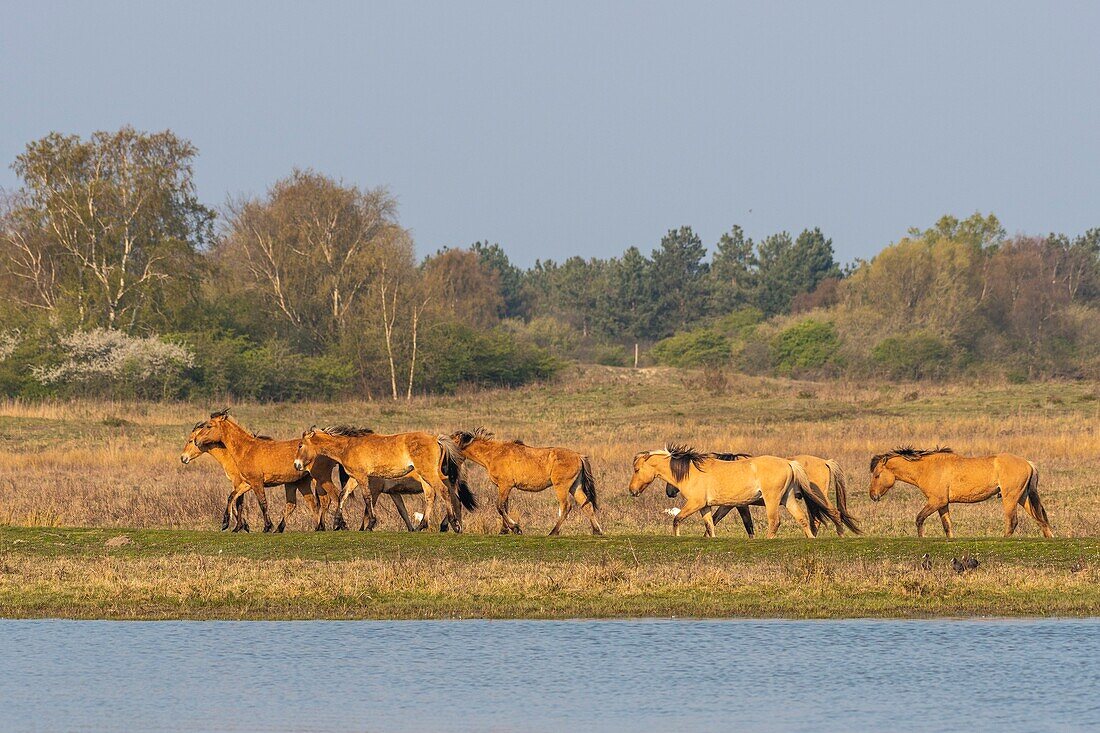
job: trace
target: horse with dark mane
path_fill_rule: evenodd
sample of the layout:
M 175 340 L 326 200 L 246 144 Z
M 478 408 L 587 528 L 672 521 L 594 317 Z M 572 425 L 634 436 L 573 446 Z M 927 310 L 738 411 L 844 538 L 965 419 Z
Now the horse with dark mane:
M 1024 458 L 1008 453 L 977 457 L 962 457 L 946 447 L 924 450 L 904 446 L 872 457 L 870 464 L 871 479 L 870 497 L 877 502 L 899 480 L 918 487 L 926 497 L 926 504 L 916 516 L 917 537 L 922 537 L 924 521 L 935 511 L 939 514 L 945 535 L 951 539 L 954 535 L 949 510 L 950 503 L 976 503 L 1000 495 L 1004 512 L 1004 536 L 1012 536 L 1018 524 L 1017 508 L 1022 505 L 1039 525 L 1044 537 L 1053 537 L 1048 517 L 1038 494 L 1039 473 L 1035 465 Z
M 411 432 L 389 435 L 379 434 L 370 429 L 351 426 L 333 426 L 322 429 L 313 426 L 303 434 L 297 446 L 294 462 L 295 468 L 301 469 L 319 456 L 324 456 L 341 464 L 350 476 L 361 485 L 369 485 L 371 477 L 394 480 L 408 477 L 418 482 L 423 490 L 424 508 L 418 529 L 429 529 L 436 496 L 443 498 L 446 517 L 456 533 L 462 530 L 457 516 L 459 503 L 456 491 L 452 491 L 445 474 L 448 465 L 457 459 L 447 457 L 447 447 L 434 435 L 423 432 Z
M 673 535 L 679 535 L 679 527 L 683 520 L 698 511 L 702 514 L 708 537 L 714 537 L 713 508 L 724 506 L 744 507 L 762 501 L 766 508 L 769 524 L 767 537 L 774 538 L 780 525 L 779 507 L 784 506 L 800 525 L 806 537 L 813 538 L 804 501 L 826 512 L 827 502 L 820 490 L 811 485 L 804 469 L 798 462 L 772 456 L 762 456 L 737 460 L 728 460 L 684 446 L 671 444 L 664 449 L 640 452 L 634 457 L 632 478 L 628 488 L 632 495 L 637 496 L 658 477 L 678 488 L 686 501 L 673 518 Z
M 827 507 L 831 507 L 828 497 L 831 492 L 836 497 L 835 514 L 819 509 L 813 504 L 807 505 L 812 532 L 816 535 L 818 524 L 829 520 L 833 521 L 837 534 L 843 536 L 845 527 L 857 534 L 861 533 L 857 520 L 849 511 L 847 505 L 847 478 L 837 461 L 806 454 L 801 454 L 789 457 L 803 466 L 811 483 L 818 488 L 825 497 Z M 713 456 L 721 460 L 740 460 L 753 457 L 747 453 L 712 453 Z M 718 508 L 714 515 L 715 525 L 733 508 L 727 506 Z M 748 512 L 743 507 L 737 507 L 744 512 Z
M 294 466 L 295 440 L 277 440 L 250 432 L 230 417 L 228 408 L 211 414 L 210 418 L 195 425 L 180 460 L 186 463 L 201 452 L 210 452 L 221 464 L 233 487 L 227 499 L 222 528 L 228 528 L 235 508 L 236 519 L 233 531 L 248 531 L 249 527 L 241 512 L 244 494 L 251 489 L 256 495 L 264 521 L 264 532 L 270 532 L 274 527 L 268 513 L 265 487 L 284 485 L 286 494 L 283 515 L 276 531 L 283 532 L 288 519 L 297 507 L 299 493 L 313 512 L 315 529 L 325 530 L 324 519 L 326 508 L 338 493 L 333 477 L 336 462 L 323 458 L 299 469 Z
M 569 449 L 554 447 L 533 447 L 516 440 L 510 441 L 499 440 L 482 427 L 471 431 L 458 431 L 450 436 L 450 441 L 465 458 L 483 467 L 498 490 L 497 508 L 502 520 L 501 535 L 509 532 L 521 534 L 520 526 L 508 512 L 509 497 L 513 489 L 536 492 L 552 487 L 559 503 L 558 520 L 550 532 L 551 536 L 558 535 L 564 522 L 574 505 L 578 506 L 587 514 L 593 534 L 602 534 L 603 530 L 596 516 L 597 502 L 596 489 L 589 458 Z

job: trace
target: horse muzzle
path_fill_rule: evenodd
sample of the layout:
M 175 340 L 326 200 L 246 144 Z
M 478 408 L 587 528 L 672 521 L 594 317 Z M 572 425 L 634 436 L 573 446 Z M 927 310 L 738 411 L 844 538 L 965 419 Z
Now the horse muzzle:
M 181 463 L 185 465 L 189 464 L 189 463 L 191 459 L 185 454 L 181 454 L 180 459 Z
M 293 463 L 295 470 L 300 471 L 304 471 L 304 466 L 303 462 L 299 459 L 295 459 Z

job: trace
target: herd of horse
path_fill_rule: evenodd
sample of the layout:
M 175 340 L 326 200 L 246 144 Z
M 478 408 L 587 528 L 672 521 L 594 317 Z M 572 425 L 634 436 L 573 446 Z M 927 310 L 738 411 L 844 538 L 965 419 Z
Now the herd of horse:
M 441 531 L 461 532 L 463 511 L 479 506 L 467 478 L 469 463 L 480 465 L 496 489 L 495 505 L 501 519 L 501 534 L 522 534 L 520 525 L 508 511 L 512 490 L 538 492 L 552 487 L 558 503 L 558 518 L 549 535 L 557 535 L 574 507 L 584 512 L 594 534 L 603 534 L 594 476 L 587 456 L 566 448 L 529 446 L 518 440 L 501 440 L 482 428 L 445 435 L 411 432 L 386 435 L 350 426 L 312 427 L 295 440 L 277 440 L 248 431 L 223 409 L 194 425 L 180 458 L 185 465 L 206 452 L 219 462 L 231 484 L 221 528 L 248 532 L 242 504 L 248 491 L 256 495 L 266 532 L 284 530 L 300 496 L 313 513 L 314 528 L 324 531 L 327 512 L 333 508 L 332 529 L 347 529 L 343 513 L 347 499 L 358 490 L 364 494 L 364 511 L 359 530 L 372 530 L 377 524 L 377 503 L 383 494 L 390 496 L 408 531 L 430 529 L 437 498 L 442 508 Z M 862 532 L 847 506 L 847 477 L 836 461 L 804 454 L 787 457 L 733 453 L 704 453 L 679 444 L 635 454 L 629 492 L 636 497 L 658 478 L 664 481 L 668 498 L 682 496 L 683 506 L 669 510 L 674 536 L 687 518 L 700 513 L 707 537 L 714 537 L 716 523 L 736 508 L 749 536 L 755 535 L 750 506 L 764 505 L 768 523 L 767 538 L 776 537 L 782 508 L 799 524 L 806 538 L 816 537 L 819 527 L 830 521 L 839 535 Z M 946 537 L 954 537 L 949 508 L 951 503 L 975 503 L 999 496 L 1003 503 L 1005 537 L 1014 533 L 1021 505 L 1036 520 L 1045 538 L 1053 535 L 1038 492 L 1038 470 L 1032 462 L 1009 453 L 965 458 L 942 446 L 927 451 L 904 446 L 872 457 L 870 497 L 877 502 L 898 480 L 918 487 L 928 500 L 916 517 L 917 536 L 922 536 L 925 519 L 938 512 Z M 284 486 L 286 501 L 277 527 L 268 513 L 266 488 Z M 409 516 L 403 497 L 421 495 L 423 510 Z

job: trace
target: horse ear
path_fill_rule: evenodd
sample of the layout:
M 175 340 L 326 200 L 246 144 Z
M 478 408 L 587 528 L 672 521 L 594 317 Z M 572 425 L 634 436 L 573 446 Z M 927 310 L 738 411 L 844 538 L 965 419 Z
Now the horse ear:
M 229 413 L 229 407 L 226 407 L 221 410 L 211 413 L 210 417 L 213 418 L 226 417 Z

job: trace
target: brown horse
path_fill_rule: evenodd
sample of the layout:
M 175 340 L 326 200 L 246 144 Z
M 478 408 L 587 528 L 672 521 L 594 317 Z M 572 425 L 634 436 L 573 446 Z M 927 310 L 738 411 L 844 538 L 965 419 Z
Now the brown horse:
M 683 520 L 697 512 L 702 512 L 708 538 L 714 536 L 712 509 L 717 506 L 746 506 L 762 500 L 766 508 L 769 524 L 767 536 L 774 539 L 780 525 L 779 507 L 783 505 L 801 526 L 806 537 L 813 538 L 806 509 L 800 498 L 829 515 L 837 513 L 835 508 L 827 508 L 827 501 L 819 489 L 811 484 L 804 469 L 798 462 L 771 456 L 763 456 L 730 461 L 683 446 L 669 445 L 666 449 L 641 452 L 634 457 L 633 474 L 628 490 L 635 497 L 658 477 L 677 487 L 685 500 L 683 507 L 674 512 L 672 529 L 675 536 L 679 536 L 679 527 Z
M 312 463 L 306 468 L 296 468 L 294 464 L 297 442 L 292 440 L 274 440 L 265 436 L 257 436 L 234 421 L 225 409 L 211 414 L 209 419 L 195 426 L 190 440 L 200 449 L 216 445 L 223 445 L 235 468 L 233 473 L 222 464 L 231 482 L 239 478 L 228 496 L 222 529 L 228 528 L 231 511 L 247 491 L 252 490 L 256 495 L 264 520 L 264 532 L 272 531 L 273 526 L 268 513 L 265 488 L 280 485 L 285 487 L 286 502 L 281 520 L 275 531 L 281 532 L 285 530 L 287 520 L 297 508 L 297 495 L 301 495 L 313 512 L 317 531 L 324 531 L 324 516 L 328 505 L 337 495 L 337 488 L 332 476 L 336 463 L 326 459 Z M 248 530 L 248 526 L 242 515 L 237 513 L 234 531 Z
M 1044 537 L 1053 537 L 1046 511 L 1041 502 L 1038 492 L 1039 473 L 1035 465 L 1023 458 L 1007 453 L 978 457 L 965 457 L 954 454 L 950 448 L 938 447 L 932 450 L 920 450 L 907 446 L 871 457 L 870 468 L 871 474 L 870 497 L 877 502 L 898 480 L 917 486 L 927 498 L 926 504 L 916 516 L 917 535 L 922 538 L 924 521 L 934 512 L 939 512 L 944 532 L 949 539 L 954 537 L 949 511 L 949 503 L 977 503 L 997 495 L 1001 497 L 1004 510 L 1004 537 L 1011 536 L 1018 525 L 1017 509 L 1022 505 L 1039 524 Z
M 415 531 L 416 527 L 410 518 L 403 500 L 404 496 L 423 494 L 423 488 L 418 480 L 407 476 L 399 479 L 389 479 L 373 476 L 368 479 L 368 490 L 364 499 L 364 511 L 359 531 L 373 530 L 377 524 L 377 502 L 383 494 L 389 495 L 400 517 L 409 531 Z M 461 456 L 441 443 L 446 439 L 440 436 L 441 446 L 444 450 L 443 472 L 448 484 L 448 489 L 457 495 L 459 502 L 456 512 L 460 521 L 462 508 L 474 511 L 478 505 L 466 478 L 467 470 L 464 461 L 456 463 L 456 458 L 461 460 Z M 358 487 L 358 483 L 350 477 L 345 483 L 338 504 L 334 520 L 334 529 L 348 529 L 342 513 L 344 505 Z M 440 531 L 447 531 L 449 526 L 446 517 L 441 524 Z
M 371 429 L 346 426 L 334 426 L 319 430 L 314 425 L 303 434 L 297 445 L 294 466 L 299 470 L 322 455 L 339 463 L 359 485 L 368 484 L 371 477 L 390 479 L 412 478 L 421 484 L 424 498 L 424 509 L 418 529 L 429 529 L 436 495 L 443 498 L 446 516 L 455 532 L 461 531 L 456 509 L 458 502 L 457 491 L 451 491 L 447 478 L 448 467 L 459 462 L 453 457 L 448 457 L 446 448 L 437 436 L 422 432 L 410 432 L 391 435 L 376 434 Z
M 589 519 L 593 534 L 602 535 L 603 530 L 596 516 L 598 507 L 595 484 L 588 457 L 568 449 L 552 447 L 531 447 L 520 441 L 504 441 L 495 439 L 493 434 L 480 427 L 473 431 L 457 431 L 449 438 L 465 458 L 483 467 L 498 491 L 497 508 L 502 520 L 501 534 L 511 533 L 522 534 L 521 528 L 508 512 L 509 497 L 513 488 L 534 493 L 553 487 L 559 504 L 558 520 L 549 534 L 556 537 L 574 505 L 579 506 Z
M 205 421 L 201 421 L 194 426 L 180 457 L 181 461 L 185 466 L 205 453 L 212 456 L 221 466 L 227 478 L 234 487 L 243 482 L 243 478 L 237 469 L 224 445 L 220 443 L 211 443 L 200 447 L 195 442 L 194 437 L 197 431 L 203 426 Z M 236 501 L 235 511 L 239 517 L 242 511 L 244 500 L 244 494 L 240 494 Z M 223 516 L 223 530 L 228 528 L 229 520 L 229 512 L 227 507 Z M 244 530 L 248 530 L 247 523 Z
M 833 520 L 838 536 L 843 536 L 845 526 L 857 535 L 862 533 L 855 517 L 851 515 L 847 507 L 847 478 L 837 461 L 806 454 L 793 455 L 788 460 L 796 461 L 803 466 L 810 481 L 826 499 L 827 506 L 829 493 L 833 493 L 836 498 L 836 514 L 831 515 L 812 504 L 807 505 L 812 533 L 816 535 L 818 523 L 838 517 L 840 522 Z M 728 454 L 711 454 L 722 460 L 737 460 L 753 457 L 746 453 L 732 453 Z M 717 524 L 733 507 L 725 506 L 717 509 L 714 513 L 714 523 Z M 739 506 L 740 510 L 747 512 L 745 508 Z

